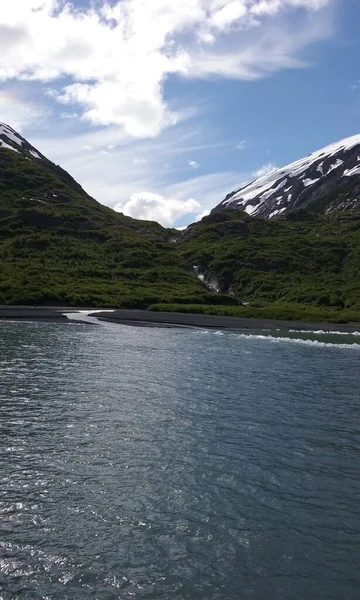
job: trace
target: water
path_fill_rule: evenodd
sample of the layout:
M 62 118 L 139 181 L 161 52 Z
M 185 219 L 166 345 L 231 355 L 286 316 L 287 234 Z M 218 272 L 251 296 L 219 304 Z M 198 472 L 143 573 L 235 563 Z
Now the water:
M 165 329 L 101 325 L 38 323 L 0 323 L 0 600 L 31 599 L 110 600 L 114 599 L 289 600 L 349 600 L 359 598 L 360 498 L 359 464 L 360 346 L 350 345 L 347 336 L 337 345 L 315 342 L 265 338 L 233 333 L 223 334 L 192 329 Z

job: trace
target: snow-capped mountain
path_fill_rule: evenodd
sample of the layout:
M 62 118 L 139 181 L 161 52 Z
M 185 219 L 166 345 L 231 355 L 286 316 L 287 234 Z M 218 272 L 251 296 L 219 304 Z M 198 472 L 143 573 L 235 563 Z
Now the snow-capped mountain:
M 268 218 L 276 217 L 285 213 L 289 210 L 304 208 L 310 205 L 316 205 L 326 211 L 360 209 L 360 134 L 332 144 L 301 159 L 257 179 L 228 195 L 219 205 L 214 208 L 213 212 L 231 208 L 245 211 L 250 215 Z
M 0 122 L 0 178 L 1 182 L 0 199 L 0 214 L 4 215 L 10 210 L 16 210 L 20 207 L 17 202 L 20 198 L 23 205 L 28 201 L 39 205 L 49 201 L 53 202 L 73 198 L 80 196 L 89 199 L 90 197 L 83 189 L 66 171 L 48 159 L 15 130 L 7 124 Z
M 45 157 L 40 153 L 24 138 L 8 125 L 0 122 L 0 148 L 11 150 L 15 152 L 23 154 L 29 158 L 44 159 Z

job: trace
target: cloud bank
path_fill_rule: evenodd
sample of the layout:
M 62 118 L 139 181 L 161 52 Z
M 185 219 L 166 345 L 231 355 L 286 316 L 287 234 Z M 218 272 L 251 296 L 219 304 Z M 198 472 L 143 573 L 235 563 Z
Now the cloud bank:
M 158 194 L 149 192 L 133 193 L 130 200 L 124 204 L 117 204 L 114 208 L 115 210 L 133 218 L 156 221 L 166 227 L 171 227 L 177 219 L 187 214 L 196 214 L 201 208 L 199 202 L 193 199 L 182 200 L 170 198 L 166 198 Z
M 0 82 L 17 80 L 40 82 L 47 94 L 62 106 L 63 119 L 78 115 L 84 120 L 96 125 L 117 125 L 134 138 L 156 137 L 160 132 L 183 118 L 182 110 L 169 106 L 165 99 L 164 86 L 170 75 L 187 78 L 223 77 L 250 80 L 266 76 L 280 69 L 303 66 L 298 54 L 309 45 L 329 35 L 330 23 L 314 15 L 335 0 L 183 0 L 179 2 L 164 0 L 130 0 L 112 1 L 98 0 L 81 9 L 72 3 L 64 0 L 3 0 L 0 17 Z

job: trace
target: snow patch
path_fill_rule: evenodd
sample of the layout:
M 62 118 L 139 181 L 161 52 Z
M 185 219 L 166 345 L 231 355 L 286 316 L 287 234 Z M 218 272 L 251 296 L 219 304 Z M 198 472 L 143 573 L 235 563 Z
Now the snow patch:
M 282 181 L 276 186 L 272 187 L 276 181 L 272 181 L 271 176 L 267 177 L 260 178 L 254 186 L 248 186 L 247 192 L 239 198 L 238 204 L 243 205 L 244 203 L 249 202 L 255 198 L 260 196 L 259 200 L 256 205 L 249 204 L 245 207 L 245 211 L 250 215 L 254 213 L 267 199 L 285 186 L 287 181 L 286 180 Z M 268 181 L 263 185 L 260 184 L 263 179 L 270 179 L 270 182 Z M 229 201 L 231 202 L 236 200 L 236 195 Z
M 43 157 L 33 148 L 14 130 L 9 126 L 4 123 L 0 123 L 0 148 L 8 149 L 20 153 L 24 149 L 28 153 L 34 158 L 41 160 Z M 29 156 L 25 156 L 24 152 L 24 159 L 30 160 Z M 24 143 L 26 144 L 24 147 Z
M 358 165 L 354 167 L 355 168 L 345 170 L 343 174 L 343 176 L 349 177 L 351 176 L 360 175 L 360 165 Z
M 41 159 L 41 157 L 37 152 L 33 150 L 29 150 L 29 152 L 33 157 L 37 159 Z
M 19 135 L 10 127 L 4 123 L 0 123 L 0 136 L 3 135 L 16 144 L 20 146 L 22 146 L 23 141 Z
M 326 174 L 327 175 L 332 171 L 335 169 L 336 169 L 341 166 L 344 162 L 343 160 L 337 159 L 335 163 L 330 166 Z
M 258 208 L 259 205 L 255 205 L 255 206 L 249 204 L 249 205 L 245 207 L 245 212 L 250 215 L 254 213 Z
M 359 134 L 331 144 L 324 148 L 313 153 L 282 168 L 277 169 L 266 175 L 262 176 L 239 189 L 228 199 L 223 201 L 222 205 L 226 206 L 236 203 L 240 207 L 246 210 L 247 214 L 252 214 L 258 211 L 265 200 L 276 194 L 277 191 L 285 187 L 285 193 L 292 190 L 291 180 L 295 178 L 302 178 L 305 186 L 310 186 L 342 165 L 345 162 L 337 157 L 324 174 L 324 161 L 340 153 L 346 152 L 359 145 L 360 145 L 360 134 Z M 306 171 L 317 163 L 321 159 L 316 169 L 319 174 L 319 179 L 314 179 L 306 178 Z M 255 206 L 246 205 L 255 199 L 258 200 Z M 350 174 L 354 175 L 359 173 L 356 166 L 356 173 L 352 169 Z M 350 176 L 349 171 L 346 176 Z
M 319 179 L 311 180 L 313 179 L 305 179 L 303 180 L 303 184 L 306 188 L 307 187 L 314 184 L 315 183 L 319 181 Z
M 274 210 L 271 214 L 270 212 L 269 219 L 270 219 L 275 216 L 282 213 L 286 208 L 287 207 L 282 207 L 284 208 Z
M 19 150 L 16 149 L 12 146 L 8 144 L 2 140 L 0 138 L 0 147 L 14 151 L 18 153 L 19 153 Z

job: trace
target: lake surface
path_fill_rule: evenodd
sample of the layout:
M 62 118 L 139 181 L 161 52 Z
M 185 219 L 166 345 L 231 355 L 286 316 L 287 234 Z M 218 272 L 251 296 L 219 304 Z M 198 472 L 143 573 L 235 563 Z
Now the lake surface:
M 0 335 L 0 600 L 31 599 L 110 600 L 114 599 L 289 600 L 358 600 L 360 593 L 360 345 L 351 345 L 355 338 L 336 338 L 337 345 L 319 341 L 277 339 L 245 334 L 212 332 L 200 330 L 129 327 L 103 323 L 99 325 L 1 322 Z

